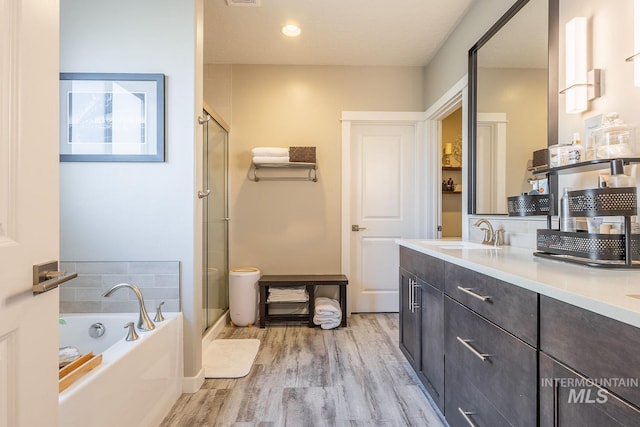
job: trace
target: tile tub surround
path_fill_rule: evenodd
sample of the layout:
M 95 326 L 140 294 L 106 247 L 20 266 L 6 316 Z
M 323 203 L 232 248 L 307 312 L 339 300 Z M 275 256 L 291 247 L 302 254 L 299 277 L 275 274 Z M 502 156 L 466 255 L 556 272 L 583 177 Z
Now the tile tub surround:
M 507 246 L 496 249 L 490 246 L 485 249 L 465 249 L 449 247 L 440 247 L 434 244 L 435 240 L 421 240 L 399 239 L 397 243 L 408 248 L 427 254 L 498 279 L 628 324 L 640 328 L 640 299 L 633 297 L 640 294 L 640 273 L 636 270 L 609 270 L 571 264 L 549 259 L 538 258 L 533 255 L 534 250 Z
M 101 295 L 116 284 L 123 283 L 133 284 L 139 287 L 144 297 L 145 305 L 152 319 L 155 313 L 155 309 L 160 302 L 165 302 L 162 308 L 164 312 L 180 312 L 180 261 L 159 261 L 83 262 L 64 261 L 60 263 L 61 271 L 78 272 L 78 277 L 60 286 L 60 313 L 92 313 L 138 312 L 138 304 L 134 293 L 127 290 L 119 290 L 108 298 Z

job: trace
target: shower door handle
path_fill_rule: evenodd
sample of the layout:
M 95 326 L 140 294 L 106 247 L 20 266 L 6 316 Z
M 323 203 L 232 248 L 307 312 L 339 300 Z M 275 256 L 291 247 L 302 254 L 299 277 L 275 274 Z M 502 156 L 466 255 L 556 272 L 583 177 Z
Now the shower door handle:
M 198 198 L 201 199 L 202 199 L 209 196 L 210 194 L 210 189 L 205 190 L 207 191 L 198 191 Z

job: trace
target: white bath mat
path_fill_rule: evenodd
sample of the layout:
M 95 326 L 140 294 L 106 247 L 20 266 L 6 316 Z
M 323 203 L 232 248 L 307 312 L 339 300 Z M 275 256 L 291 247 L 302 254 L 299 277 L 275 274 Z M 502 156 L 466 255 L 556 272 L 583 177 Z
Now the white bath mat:
M 260 346 L 260 341 L 256 339 L 217 339 L 209 342 L 207 346 L 203 350 L 203 366 L 205 370 L 205 378 L 238 378 L 246 376 L 250 371 Z

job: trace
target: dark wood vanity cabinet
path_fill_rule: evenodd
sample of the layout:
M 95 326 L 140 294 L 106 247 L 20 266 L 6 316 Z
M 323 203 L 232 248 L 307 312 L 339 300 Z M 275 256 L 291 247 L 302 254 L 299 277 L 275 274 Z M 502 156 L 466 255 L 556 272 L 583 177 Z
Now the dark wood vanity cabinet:
M 500 280 L 494 277 L 400 246 L 401 303 L 400 308 L 400 347 L 430 394 L 444 414 L 450 426 L 511 426 L 574 427 L 640 426 L 640 328 L 636 327 Z
M 536 349 L 530 346 L 449 297 L 445 297 L 445 351 L 446 359 L 445 382 L 445 407 L 447 420 L 451 426 L 468 426 L 470 421 L 479 426 L 511 425 L 524 426 L 536 426 L 537 360 Z M 461 390 L 474 390 L 468 401 L 460 394 Z M 465 420 L 462 413 L 467 414 L 469 421 Z
M 591 382 L 585 377 L 541 352 L 539 357 L 540 375 L 540 425 L 547 427 L 591 426 L 596 427 L 630 427 L 640 425 L 640 410 L 617 396 Z
M 559 426 L 579 425 L 584 426 L 640 426 L 640 329 L 618 321 L 545 296 L 540 296 L 540 392 L 542 425 Z M 594 387 L 586 387 L 583 382 L 568 381 L 563 378 L 586 380 L 588 378 L 596 382 Z M 554 379 L 558 380 L 556 386 L 548 386 Z M 573 420 L 585 420 L 577 425 Z
M 417 373 L 422 382 L 441 411 L 444 411 L 444 326 L 443 318 L 444 314 L 443 293 L 425 282 L 421 282 L 420 287 L 421 298 L 420 309 L 421 317 L 420 321 L 421 341 L 421 365 L 420 369 Z
M 535 347 L 537 335 L 537 294 L 520 288 L 514 293 L 508 288 L 513 286 L 482 274 L 447 263 L 445 269 L 445 416 L 451 426 L 497 426 L 504 425 L 537 426 L 537 351 Z M 533 347 L 524 340 L 533 341 Z
M 444 261 L 401 247 L 400 262 L 400 348 L 405 355 L 421 381 L 439 408 L 444 410 L 444 353 L 443 330 L 443 294 L 441 289 L 444 266 Z M 439 284 L 440 288 L 431 285 L 431 283 Z
M 445 263 L 442 259 L 436 258 L 402 246 L 400 246 L 400 267 L 405 270 L 413 274 L 438 290 L 443 291 L 444 285 L 444 267 Z
M 413 302 L 416 293 L 414 284 L 417 279 L 415 275 L 400 268 L 400 291 L 399 340 L 399 345 L 401 350 L 415 371 L 420 371 L 420 342 L 419 319 L 419 313 L 414 309 Z
M 532 346 L 537 346 L 538 328 L 537 322 L 538 310 L 537 304 L 538 294 L 492 277 L 451 263 L 445 263 L 445 293 L 451 297 L 488 320 L 516 336 Z

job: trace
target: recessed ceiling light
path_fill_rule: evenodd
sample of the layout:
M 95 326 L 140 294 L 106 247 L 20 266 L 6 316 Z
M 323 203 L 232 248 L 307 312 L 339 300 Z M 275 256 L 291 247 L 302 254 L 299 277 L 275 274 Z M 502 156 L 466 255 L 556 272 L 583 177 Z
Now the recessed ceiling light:
M 292 37 L 296 37 L 300 35 L 301 33 L 301 28 L 294 24 L 286 24 L 288 25 L 283 26 L 281 31 L 285 36 Z

